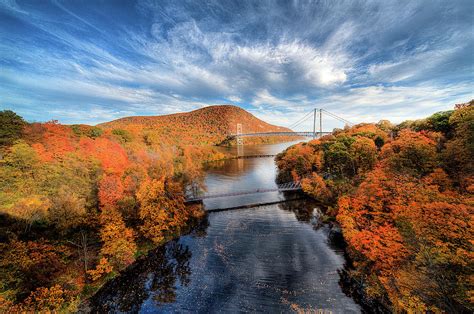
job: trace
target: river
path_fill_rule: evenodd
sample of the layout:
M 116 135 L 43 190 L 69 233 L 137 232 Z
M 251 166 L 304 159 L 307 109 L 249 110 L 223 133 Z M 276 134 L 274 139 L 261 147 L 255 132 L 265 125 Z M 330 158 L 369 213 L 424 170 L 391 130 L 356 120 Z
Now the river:
M 278 204 L 210 213 L 205 221 L 190 233 L 154 250 L 144 259 L 138 260 L 119 276 L 105 285 L 92 300 L 93 311 L 132 312 L 148 313 L 157 312 L 197 312 L 201 313 L 218 312 L 288 312 L 302 310 L 324 310 L 333 313 L 361 313 L 361 308 L 352 299 L 344 294 L 339 284 L 340 278 L 338 271 L 344 267 L 344 257 L 342 248 L 332 239 L 330 227 L 319 222 L 317 205 L 307 200 L 294 200 Z M 217 162 L 208 166 L 205 182 L 209 193 L 275 187 L 276 168 L 272 157 L 264 158 L 236 159 Z M 205 209 L 215 209 L 282 200 L 291 196 L 276 192 L 205 200 Z M 267 154 L 276 154 L 293 143 L 271 145 L 245 146 L 243 152 L 233 148 L 231 153 L 248 155 Z

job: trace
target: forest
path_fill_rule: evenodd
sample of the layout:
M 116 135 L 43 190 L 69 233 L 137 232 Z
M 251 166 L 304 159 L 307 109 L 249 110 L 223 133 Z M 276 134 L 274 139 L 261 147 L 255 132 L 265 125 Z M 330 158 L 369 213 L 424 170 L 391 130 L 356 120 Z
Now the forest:
M 0 312 L 76 311 L 81 301 L 89 297 L 106 282 L 150 249 L 178 235 L 204 215 L 200 205 L 184 205 L 184 188 L 191 184 L 200 184 L 203 172 L 201 166 L 203 162 L 226 157 L 195 137 L 183 135 L 175 138 L 172 146 L 167 144 L 168 135 L 161 129 L 143 128 L 139 130 L 78 125 L 62 125 L 55 121 L 43 123 L 27 123 L 14 112 L 6 110 L 0 113 Z
M 319 201 L 327 208 L 327 221 L 336 220 L 341 227 L 352 266 L 349 270 L 349 277 L 368 301 L 375 300 L 392 312 L 418 313 L 423 312 L 472 312 L 474 308 L 473 248 L 474 242 L 474 100 L 468 103 L 456 105 L 454 110 L 436 113 L 425 119 L 404 122 L 396 126 L 385 120 L 375 124 L 360 124 L 335 131 L 332 135 L 290 147 L 276 157 L 280 181 L 301 180 L 304 192 Z

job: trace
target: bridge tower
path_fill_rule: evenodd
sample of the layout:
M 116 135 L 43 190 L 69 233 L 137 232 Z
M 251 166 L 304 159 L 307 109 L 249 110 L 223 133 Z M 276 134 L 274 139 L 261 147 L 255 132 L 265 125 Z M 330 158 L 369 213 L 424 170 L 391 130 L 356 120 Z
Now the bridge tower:
M 323 136 L 322 123 L 322 113 L 323 109 L 319 109 L 315 108 L 314 110 L 313 117 L 314 115 L 313 124 L 313 139 L 317 137 L 317 133 L 316 129 L 318 113 L 319 111 L 319 137 L 321 137 Z
M 323 117 L 322 114 L 323 109 L 319 109 L 320 114 L 320 118 L 319 120 L 320 124 L 319 128 L 320 132 L 320 137 L 324 136 L 323 135 L 322 122 Z
M 313 139 L 317 138 L 316 137 L 316 124 L 317 114 L 317 110 L 315 107 L 314 112 L 313 128 Z
M 238 146 L 242 146 L 243 144 L 243 137 L 239 136 L 244 133 L 241 131 L 243 130 L 242 125 L 241 123 L 237 123 L 237 127 L 236 138 L 237 144 Z

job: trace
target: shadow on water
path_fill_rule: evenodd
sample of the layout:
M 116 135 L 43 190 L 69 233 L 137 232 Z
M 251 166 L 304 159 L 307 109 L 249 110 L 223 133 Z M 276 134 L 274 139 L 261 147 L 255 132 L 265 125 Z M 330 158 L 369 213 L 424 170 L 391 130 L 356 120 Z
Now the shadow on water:
M 315 208 L 319 208 L 318 203 L 307 198 L 299 199 L 286 202 L 279 204 L 279 207 L 283 210 L 293 212 L 295 216 L 298 221 L 305 222 L 309 223 L 314 222 L 315 217 L 314 212 Z M 285 193 L 285 196 L 286 197 L 291 200 L 291 198 L 288 198 L 292 195 L 289 193 Z
M 176 293 L 178 287 L 186 287 L 190 284 L 191 269 L 189 262 L 192 256 L 192 253 L 187 246 L 179 243 L 179 239 L 175 239 L 149 252 L 146 257 L 142 257 L 126 269 L 116 278 L 110 281 L 101 288 L 90 300 L 93 313 L 121 312 L 134 313 L 138 312 L 145 301 L 152 300 L 155 306 L 159 307 L 164 304 L 175 302 L 177 294 Z M 192 231 L 189 236 L 194 237 L 205 237 L 208 224 L 207 218 L 204 218 Z

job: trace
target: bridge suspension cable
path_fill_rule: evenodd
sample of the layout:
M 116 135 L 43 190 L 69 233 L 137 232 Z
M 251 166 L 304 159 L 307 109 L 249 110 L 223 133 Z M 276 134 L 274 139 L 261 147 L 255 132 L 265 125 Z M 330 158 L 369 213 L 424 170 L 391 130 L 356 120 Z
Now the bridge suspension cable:
M 297 126 L 303 122 L 307 119 L 312 115 L 313 111 L 311 111 L 307 113 L 301 118 L 300 119 L 289 126 L 288 127 L 289 129 L 293 128 Z
M 312 120 L 312 116 L 310 115 L 298 124 L 292 127 L 291 129 L 295 131 L 302 130 L 308 129 L 304 126 L 307 125 L 308 121 L 310 121 Z
M 293 125 L 288 126 L 287 128 L 291 129 L 295 128 L 300 125 L 304 122 L 309 118 L 312 117 L 314 111 L 313 110 L 309 112 L 300 119 L 292 124 Z
M 351 122 L 346 119 L 345 119 L 334 114 L 324 109 L 321 109 L 324 113 L 334 118 L 351 126 L 355 124 Z
M 302 117 L 287 127 L 288 128 L 293 130 L 314 116 L 314 109 L 309 112 L 308 112 Z M 319 111 L 333 118 L 350 126 L 355 125 L 352 122 L 335 114 L 324 109 L 319 109 Z

